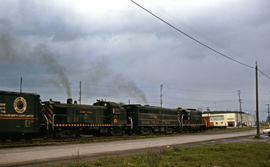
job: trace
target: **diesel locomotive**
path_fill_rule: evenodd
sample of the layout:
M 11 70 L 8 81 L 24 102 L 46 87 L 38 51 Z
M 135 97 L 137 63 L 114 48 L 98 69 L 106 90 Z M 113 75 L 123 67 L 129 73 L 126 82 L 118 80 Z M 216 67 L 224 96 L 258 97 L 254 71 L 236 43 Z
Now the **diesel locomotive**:
M 206 125 L 202 118 L 202 114 L 199 110 L 176 108 L 177 109 L 164 108 L 146 105 L 135 104 L 125 105 L 121 105 L 115 102 L 101 101 L 99 100 L 92 105 L 82 105 L 72 101 L 72 99 L 68 99 L 66 104 L 51 100 L 47 101 L 41 101 L 39 95 L 37 94 L 14 92 L 0 91 L 0 137 L 4 140 L 8 138 L 13 139 L 17 139 L 21 137 L 30 138 L 38 136 L 61 137 L 77 137 L 81 134 L 102 135 L 142 134 L 163 133 L 174 133 L 184 131 L 198 130 L 205 129 Z

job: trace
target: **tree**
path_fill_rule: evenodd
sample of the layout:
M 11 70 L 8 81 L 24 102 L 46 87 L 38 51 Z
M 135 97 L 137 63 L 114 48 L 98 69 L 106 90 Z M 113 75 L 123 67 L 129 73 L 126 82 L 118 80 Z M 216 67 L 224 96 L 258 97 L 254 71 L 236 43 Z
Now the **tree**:
M 266 120 L 266 122 L 270 122 L 270 115 L 269 115 Z

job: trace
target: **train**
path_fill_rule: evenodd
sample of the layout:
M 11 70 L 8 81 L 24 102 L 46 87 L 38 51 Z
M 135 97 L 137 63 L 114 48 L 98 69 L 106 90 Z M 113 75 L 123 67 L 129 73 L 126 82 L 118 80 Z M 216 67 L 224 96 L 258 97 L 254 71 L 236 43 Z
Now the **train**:
M 178 133 L 184 131 L 188 131 L 201 130 L 209 128 L 209 119 L 202 118 L 202 112 L 196 109 L 168 108 L 137 104 L 121 104 L 113 102 L 101 100 L 97 100 L 93 105 L 78 104 L 70 98 L 68 99 L 66 103 L 51 100 L 47 101 L 41 101 L 40 95 L 32 93 L 28 93 L 4 91 L 0 91 L 0 139 L 4 140 L 8 139 L 15 140 L 22 138 L 29 139 L 36 137 L 78 137 L 83 134 L 90 135 L 110 135 L 114 136 L 119 135 L 133 135 L 131 134 L 143 135 L 159 133 Z

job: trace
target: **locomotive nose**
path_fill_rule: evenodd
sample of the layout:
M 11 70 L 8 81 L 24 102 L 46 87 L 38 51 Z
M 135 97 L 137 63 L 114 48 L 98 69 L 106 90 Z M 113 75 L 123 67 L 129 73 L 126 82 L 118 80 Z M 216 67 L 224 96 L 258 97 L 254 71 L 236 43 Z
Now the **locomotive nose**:
M 67 100 L 67 104 L 72 104 L 73 101 L 72 98 L 68 98 Z

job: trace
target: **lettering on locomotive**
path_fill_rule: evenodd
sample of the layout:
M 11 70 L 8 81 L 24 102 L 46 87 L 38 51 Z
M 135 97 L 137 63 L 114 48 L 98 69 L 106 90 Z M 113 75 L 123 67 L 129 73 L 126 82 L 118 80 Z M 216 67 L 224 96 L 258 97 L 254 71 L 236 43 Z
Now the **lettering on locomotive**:
M 94 112 L 90 111 L 80 111 L 80 113 L 85 114 L 92 114 Z
M 5 114 L 6 112 L 6 104 L 4 103 L 0 103 L 0 113 L 1 113 Z
M 0 114 L 0 119 L 34 119 L 34 115 L 28 115 L 14 114 Z

